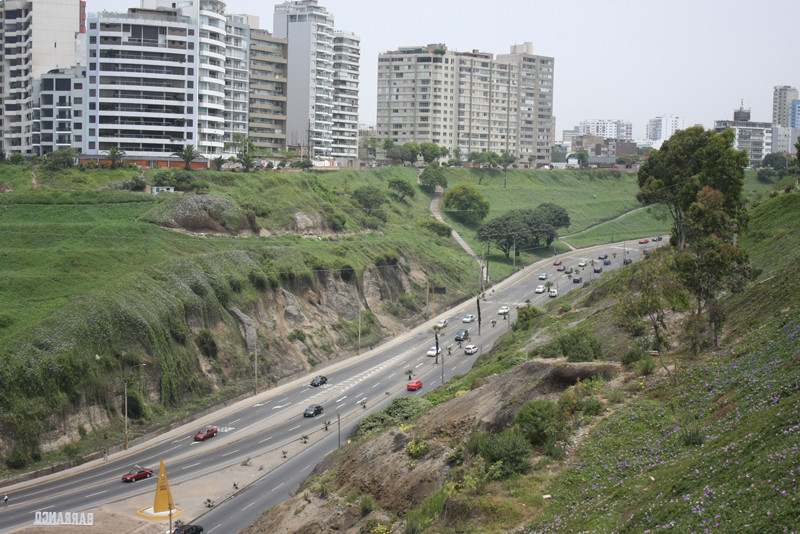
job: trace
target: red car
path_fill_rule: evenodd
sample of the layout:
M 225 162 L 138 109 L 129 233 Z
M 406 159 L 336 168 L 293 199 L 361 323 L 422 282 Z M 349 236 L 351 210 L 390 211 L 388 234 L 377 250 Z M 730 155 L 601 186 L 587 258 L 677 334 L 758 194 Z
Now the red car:
M 641 239 L 640 241 L 639 239 L 639 244 L 645 244 L 649 243 L 649 239 Z
M 136 465 L 131 471 L 127 473 L 122 476 L 122 482 L 134 482 L 140 479 L 146 478 L 150 478 L 153 474 L 153 469 L 146 468 Z
M 215 436 L 218 432 L 218 428 L 209 426 L 210 427 L 205 427 L 198 431 L 194 436 L 194 441 L 203 441 L 208 438 Z
M 559 265 L 556 270 L 559 271 L 565 271 L 566 269 L 567 268 L 563 265 Z
M 412 380 L 407 383 L 407 390 L 410 391 L 415 391 L 421 388 L 423 383 L 419 380 Z
M 562 260 L 558 259 L 554 261 L 553 265 L 557 266 L 562 265 Z

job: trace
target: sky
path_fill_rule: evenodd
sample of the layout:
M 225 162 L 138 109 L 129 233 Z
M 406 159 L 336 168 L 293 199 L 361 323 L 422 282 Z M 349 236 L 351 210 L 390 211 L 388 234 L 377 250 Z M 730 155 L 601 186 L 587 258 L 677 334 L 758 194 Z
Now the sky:
M 684 117 L 689 125 L 699 124 L 712 129 L 715 120 L 732 119 L 733 110 L 743 104 L 751 110 L 751 121 L 772 121 L 772 96 L 774 85 L 800 86 L 800 64 L 798 60 L 800 0 L 574 0 L 567 2 L 532 0 L 318 0 L 334 17 L 335 29 L 351 31 L 361 37 L 360 90 L 360 123 L 375 125 L 378 54 L 401 47 L 443 43 L 451 50 L 508 53 L 510 45 L 532 42 L 535 54 L 554 57 L 554 114 L 556 118 L 555 140 L 582 120 L 601 119 L 631 121 L 635 138 L 643 138 L 648 119 L 668 113 Z M 226 0 L 227 12 L 258 15 L 261 27 L 271 31 L 275 2 L 259 0 Z M 87 12 L 122 11 L 139 6 L 138 0 L 87 0 Z

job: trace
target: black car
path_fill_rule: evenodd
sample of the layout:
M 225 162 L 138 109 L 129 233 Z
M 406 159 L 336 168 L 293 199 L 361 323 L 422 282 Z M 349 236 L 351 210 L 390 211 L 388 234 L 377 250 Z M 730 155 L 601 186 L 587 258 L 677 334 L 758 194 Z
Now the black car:
M 198 525 L 183 525 L 176 528 L 173 532 L 173 534 L 202 534 L 204 531 L 203 527 Z
M 456 333 L 455 337 L 455 341 L 465 341 L 469 339 L 469 333 L 467 329 L 461 329 Z
M 573 272 L 573 268 L 571 267 L 566 267 L 565 271 L 563 272 L 566 274 L 572 274 Z
M 603 262 L 604 265 L 609 265 L 611 264 L 611 260 L 609 259 L 605 259 Z
M 580 276 L 576 276 L 574 277 L 573 277 L 572 281 L 577 284 L 582 282 L 582 277 Z
M 603 269 L 602 266 L 595 266 L 594 269 L 594 273 L 602 273 Z
M 598 256 L 598 259 L 603 260 L 604 260 L 608 258 L 608 255 L 607 254 L 603 254 Z
M 317 415 L 321 414 L 323 411 L 323 407 L 320 405 L 311 405 L 306 409 L 304 413 L 304 417 L 314 417 Z
M 318 387 L 327 383 L 327 378 L 321 375 L 316 377 L 311 381 L 310 385 L 314 387 Z
M 632 258 L 625 257 L 623 261 L 623 265 L 627 265 L 632 263 L 633 262 Z

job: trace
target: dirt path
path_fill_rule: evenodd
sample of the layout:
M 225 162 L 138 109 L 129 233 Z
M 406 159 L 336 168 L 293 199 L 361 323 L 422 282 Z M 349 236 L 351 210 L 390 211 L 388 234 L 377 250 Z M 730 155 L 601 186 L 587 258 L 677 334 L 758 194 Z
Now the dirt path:
M 32 185 L 34 189 L 38 188 L 40 186 L 39 185 L 36 172 L 38 167 L 34 165 L 31 170 L 32 176 Z

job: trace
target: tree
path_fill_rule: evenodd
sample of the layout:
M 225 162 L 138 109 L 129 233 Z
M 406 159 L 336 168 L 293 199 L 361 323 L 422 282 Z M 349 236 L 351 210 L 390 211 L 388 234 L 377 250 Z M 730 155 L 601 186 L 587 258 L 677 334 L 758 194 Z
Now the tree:
M 396 146 L 392 146 L 386 150 L 386 157 L 392 162 L 398 162 L 402 163 L 404 160 L 404 152 L 402 148 Z
M 66 168 L 74 168 L 77 154 L 76 150 L 72 148 L 59 148 L 58 150 L 46 154 L 45 159 L 45 167 L 52 170 L 58 170 Z M 12 155 L 12 160 L 14 159 Z
M 504 215 L 491 220 L 478 229 L 476 236 L 479 241 L 495 244 L 504 254 L 506 259 L 509 259 L 511 249 L 525 243 L 529 238 L 530 230 L 522 214 L 523 210 L 511 210 Z
M 185 170 L 191 170 L 191 162 L 195 159 L 200 156 L 199 152 L 195 150 L 195 148 L 192 144 L 188 144 L 181 150 L 177 150 L 170 155 L 175 156 L 184 161 L 185 165 Z
M 415 190 L 411 184 L 406 181 L 402 179 L 390 179 L 387 185 L 390 189 L 397 190 L 398 200 L 402 201 L 407 195 L 412 199 L 415 195 Z
M 461 149 L 457 147 L 453 150 L 453 155 L 456 160 L 460 164 L 462 160 L 463 154 Z
M 387 151 L 395 147 L 395 142 L 391 139 L 387 138 L 386 140 L 385 138 L 382 144 L 382 148 Z
M 433 162 L 424 169 L 420 176 L 420 184 L 422 189 L 430 193 L 434 192 L 437 186 L 441 186 L 443 189 L 447 189 L 447 180 L 438 163 L 437 162 Z
M 454 218 L 458 219 L 467 224 L 477 224 L 485 218 L 489 210 L 489 202 L 476 188 L 470 185 L 459 185 L 446 193 L 443 200 L 443 204 L 445 208 Z
M 588 166 L 588 161 L 589 157 L 588 153 L 585 149 L 581 149 L 574 153 L 568 155 L 567 160 L 574 158 L 578 160 L 579 167 L 584 168 Z
M 125 155 L 125 151 L 118 147 L 111 147 L 106 153 L 111 160 L 111 168 L 113 169 L 117 168 L 118 163 L 120 163 Z
M 250 152 L 241 152 L 236 155 L 236 161 L 248 172 L 254 168 L 256 160 L 254 154 Z
M 508 259 L 511 247 L 538 247 L 545 243 L 549 245 L 557 236 L 557 228 L 570 226 L 570 220 L 568 215 L 562 207 L 549 203 L 544 203 L 533 209 L 517 209 L 508 211 L 503 215 L 490 221 L 481 227 L 477 233 L 478 240 L 492 243 L 502 250 Z
M 225 158 L 222 156 L 217 156 L 211 160 L 212 164 L 215 168 L 217 171 L 221 171 L 225 161 Z
M 426 165 L 431 163 L 436 160 L 442 156 L 441 152 L 441 148 L 436 143 L 430 142 L 424 142 L 419 145 L 421 154 Z
M 417 160 L 421 152 L 421 148 L 419 143 L 413 142 L 407 142 L 402 145 L 403 150 L 403 157 L 405 161 L 409 161 L 409 163 L 414 164 Z
M 504 171 L 504 188 L 508 187 L 507 186 L 507 170 L 508 166 L 516 162 L 517 157 L 509 152 L 504 150 L 500 158 L 500 163 Z
M 378 141 L 376 137 L 372 136 L 368 136 L 361 139 L 361 146 L 366 150 L 368 157 L 375 158 L 378 145 Z
M 441 146 L 440 149 L 440 157 L 443 158 L 447 158 L 450 153 L 450 151 L 447 147 L 443 146 Z
M 776 171 L 785 171 L 788 167 L 788 161 L 786 157 L 782 154 L 778 153 L 770 153 L 765 156 L 761 164 L 765 167 L 769 167 Z
M 538 216 L 545 222 L 554 228 L 565 228 L 570 226 L 571 222 L 569 215 L 563 207 L 552 203 L 543 203 L 535 208 L 534 213 Z
M 780 174 L 768 166 L 757 171 L 757 180 L 760 182 L 769 184 L 770 183 L 774 183 Z
M 746 224 L 746 213 L 742 191 L 744 180 L 744 168 L 748 163 L 747 152 L 734 150 L 733 145 L 735 135 L 733 130 L 726 130 L 718 134 L 711 130 L 705 131 L 702 125 L 678 131 L 645 161 L 638 173 L 639 193 L 637 197 L 643 203 L 665 205 L 673 219 L 672 241 L 681 250 L 685 245 L 684 221 L 686 212 L 705 184 L 723 193 L 725 211 L 732 216 L 741 230 Z
M 378 209 L 385 201 L 385 199 L 382 191 L 374 186 L 369 185 L 360 187 L 353 192 L 353 198 L 363 207 L 369 210 Z

